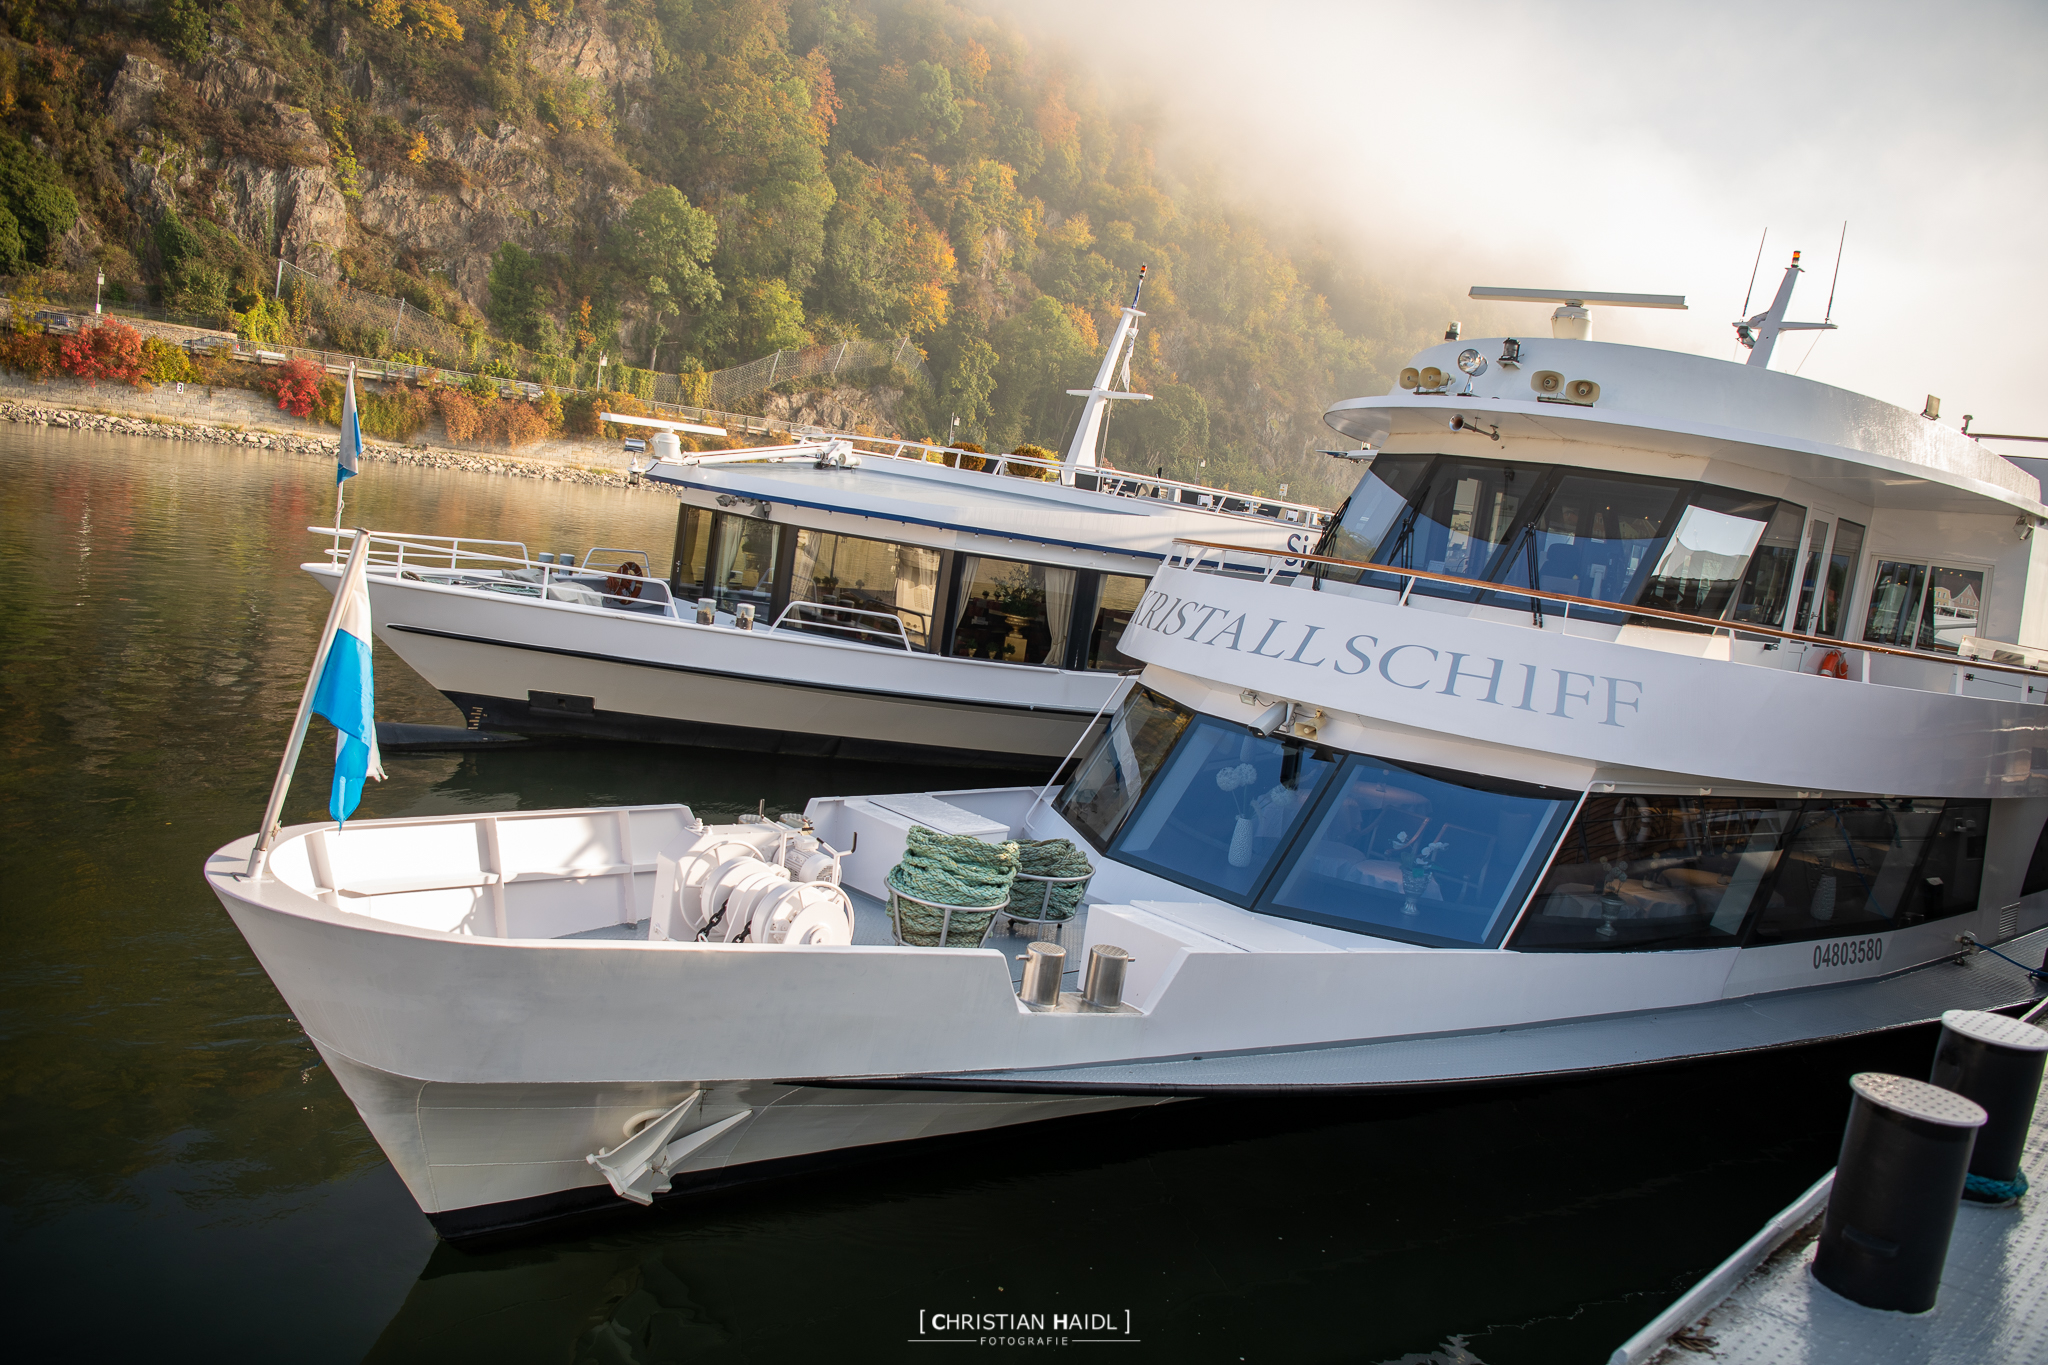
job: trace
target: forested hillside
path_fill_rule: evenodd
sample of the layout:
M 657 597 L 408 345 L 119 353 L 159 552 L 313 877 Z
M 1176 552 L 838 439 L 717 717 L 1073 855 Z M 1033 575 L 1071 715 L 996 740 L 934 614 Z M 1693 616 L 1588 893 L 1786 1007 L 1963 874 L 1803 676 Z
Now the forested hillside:
M 1204 192 L 1201 167 L 1170 174 L 1123 99 L 990 15 L 947 0 L 310 0 L 8 0 L 0 65 L 0 270 L 39 272 L 53 293 L 104 270 L 114 297 L 282 333 L 308 320 L 272 303 L 279 256 L 318 275 L 398 297 L 447 323 L 516 341 L 541 363 L 605 353 L 614 363 L 691 374 L 817 341 L 910 335 L 928 356 L 927 374 L 893 408 L 905 435 L 970 439 L 991 448 L 1064 445 L 1103 342 L 1142 265 L 1152 267 L 1132 378 L 1158 401 L 1120 406 L 1108 434 L 1110 460 L 1245 489 L 1338 497 L 1319 414 L 1330 400 L 1386 386 L 1386 370 L 1443 320 L 1407 317 L 1351 262 L 1277 246 L 1258 207 Z M 360 350 L 400 344 L 382 334 L 321 337 Z

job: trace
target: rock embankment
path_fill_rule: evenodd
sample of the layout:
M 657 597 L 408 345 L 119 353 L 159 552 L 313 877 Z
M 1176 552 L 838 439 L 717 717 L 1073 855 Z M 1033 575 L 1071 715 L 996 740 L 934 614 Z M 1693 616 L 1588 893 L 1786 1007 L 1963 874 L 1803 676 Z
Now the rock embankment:
M 306 436 L 270 431 L 91 412 L 28 402 L 0 401 L 0 421 L 146 438 L 251 447 L 331 460 L 336 456 L 337 436 Z M 606 486 L 635 486 L 625 473 L 619 471 L 464 452 L 428 447 L 396 447 L 365 441 L 364 459 L 473 473 Z M 666 491 L 664 485 L 643 483 L 636 486 Z

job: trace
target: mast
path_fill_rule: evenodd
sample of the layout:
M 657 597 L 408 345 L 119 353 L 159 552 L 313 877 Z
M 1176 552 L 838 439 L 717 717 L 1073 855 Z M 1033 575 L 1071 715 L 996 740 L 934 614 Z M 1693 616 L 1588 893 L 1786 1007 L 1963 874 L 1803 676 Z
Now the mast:
M 1145 315 L 1138 307 L 1148 266 L 1141 267 L 1131 303 L 1122 309 L 1120 319 L 1103 357 L 1091 388 L 1067 390 L 1068 395 L 1085 397 L 1086 402 L 1074 436 L 1063 458 L 1063 482 L 1074 469 L 1096 467 L 1098 446 L 1107 412 L 1107 403 L 1114 400 L 1151 401 L 1152 395 L 1111 389 L 1118 361 L 1134 337 L 1137 320 Z
M 1789 322 L 1784 320 L 1797 277 L 1802 271 L 1799 263 L 1801 252 L 1795 251 L 1771 305 L 1763 312 L 1734 324 L 1740 343 L 1751 349 L 1746 364 L 1767 368 L 1778 336 L 1783 332 L 1813 330 L 1836 330 L 1836 325 L 1829 322 Z

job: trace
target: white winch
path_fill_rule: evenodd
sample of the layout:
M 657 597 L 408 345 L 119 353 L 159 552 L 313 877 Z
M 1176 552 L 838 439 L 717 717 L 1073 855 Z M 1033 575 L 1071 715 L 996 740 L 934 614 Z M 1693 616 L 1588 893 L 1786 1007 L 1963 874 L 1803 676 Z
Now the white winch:
M 702 827 L 684 836 L 658 855 L 648 938 L 653 941 L 750 942 L 761 945 L 816 946 L 852 943 L 854 921 L 852 904 L 839 884 L 841 854 L 819 840 L 813 831 L 752 820 L 735 829 Z

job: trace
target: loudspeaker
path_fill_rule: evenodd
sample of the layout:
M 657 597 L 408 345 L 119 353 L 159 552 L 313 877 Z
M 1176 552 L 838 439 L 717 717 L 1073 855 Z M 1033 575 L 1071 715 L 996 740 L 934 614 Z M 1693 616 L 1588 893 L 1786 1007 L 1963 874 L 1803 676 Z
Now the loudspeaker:
M 1556 371 L 1541 370 L 1534 373 L 1531 380 L 1532 388 L 1540 394 L 1555 395 L 1562 393 L 1565 382 L 1563 376 Z
M 1426 389 L 1440 389 L 1444 387 L 1447 381 L 1446 376 L 1443 371 L 1435 367 L 1427 367 L 1422 370 L 1419 379 L 1420 387 Z
M 1406 367 L 1400 373 L 1398 382 L 1400 388 L 1412 390 L 1417 387 L 1420 379 L 1419 371 L 1413 367 Z
M 1600 387 L 1597 382 L 1585 379 L 1576 379 L 1569 382 L 1565 388 L 1565 396 L 1574 402 L 1588 404 L 1596 402 L 1600 394 Z

